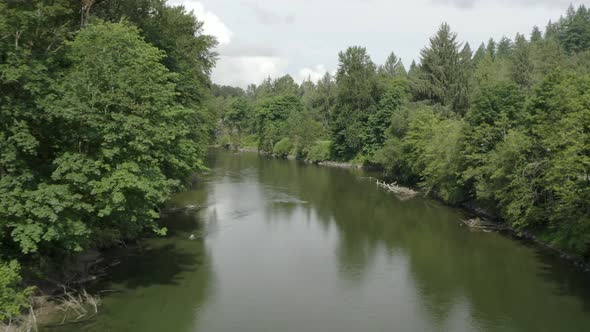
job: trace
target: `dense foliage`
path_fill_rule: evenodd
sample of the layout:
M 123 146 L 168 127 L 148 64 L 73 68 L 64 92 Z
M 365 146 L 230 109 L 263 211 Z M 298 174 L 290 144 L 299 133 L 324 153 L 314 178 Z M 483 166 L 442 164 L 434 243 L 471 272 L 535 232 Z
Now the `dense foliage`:
M 20 264 L 14 260 L 6 263 L 0 261 L 0 321 L 20 316 L 21 308 L 28 305 L 29 301 L 28 297 L 32 294 L 34 288 L 21 289 L 21 285 L 22 279 L 20 275 Z
M 225 120 L 232 114 L 232 100 L 239 99 L 245 112 L 241 117 L 248 136 L 258 138 L 258 149 L 282 156 L 288 154 L 313 161 L 340 160 L 381 166 L 389 177 L 410 185 L 415 185 L 451 204 L 476 204 L 494 213 L 519 231 L 533 234 L 550 244 L 588 258 L 590 253 L 590 11 L 582 5 L 577 9 L 572 8 L 557 22 L 550 22 L 544 31 L 534 26 L 529 37 L 518 33 L 513 40 L 504 36 L 499 42 L 491 39 L 473 51 L 469 44 L 461 42 L 448 24 L 443 24 L 421 52 L 421 58 L 406 70 L 398 57 L 393 52 L 382 66 L 376 65 L 363 47 L 351 47 L 339 54 L 339 66 L 334 78 L 328 74 L 317 83 L 306 80 L 299 86 L 288 76 L 251 86 L 244 90 L 218 86 L 214 108 Z M 231 128 L 231 121 L 223 120 L 219 130 Z M 231 143 L 239 146 L 239 140 L 229 139 Z
M 135 238 L 147 229 L 163 234 L 166 226 L 158 224 L 159 210 L 172 192 L 183 185 L 191 173 L 200 169 L 207 142 L 214 127 L 214 116 L 203 105 L 209 94 L 209 73 L 215 61 L 215 39 L 202 33 L 202 23 L 181 7 L 171 7 L 163 0 L 101 1 L 0 1 L 0 320 L 18 313 L 30 291 L 22 289 L 20 273 L 21 267 L 38 272 L 42 266 L 55 266 L 71 255 L 88 248 L 107 246 Z

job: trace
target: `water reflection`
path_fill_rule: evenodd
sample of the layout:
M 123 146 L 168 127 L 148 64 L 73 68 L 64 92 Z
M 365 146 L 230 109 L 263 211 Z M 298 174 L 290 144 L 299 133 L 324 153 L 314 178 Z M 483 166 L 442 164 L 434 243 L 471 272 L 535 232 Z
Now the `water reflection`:
M 207 163 L 212 169 L 211 175 L 189 192 L 177 195 L 173 203 L 181 206 L 198 204 L 205 207 L 192 219 L 178 215 L 171 219 L 173 232 L 169 238 L 155 240 L 142 257 L 129 257 L 112 281 L 113 287 L 121 292 L 105 298 L 105 312 L 88 331 L 340 331 L 590 331 L 589 290 L 588 276 L 572 270 L 569 266 L 538 250 L 494 233 L 472 233 L 458 224 L 462 214 L 436 202 L 417 198 L 402 202 L 363 178 L 367 174 L 357 171 L 326 168 L 289 161 L 273 160 L 253 154 L 239 154 L 217 151 L 210 155 Z M 188 241 L 188 235 L 198 231 L 206 235 L 203 241 Z
M 402 202 L 391 195 L 385 194 L 368 181 L 363 181 L 358 173 L 345 170 L 331 169 L 285 161 L 267 161 L 255 155 L 230 156 L 217 154 L 216 169 L 223 169 L 256 165 L 259 173 L 247 175 L 246 180 L 259 182 L 257 195 L 272 201 L 278 194 L 288 196 L 293 204 L 267 204 L 265 215 L 266 222 L 302 222 L 314 219 L 321 223 L 325 230 L 335 223 L 338 236 L 335 255 L 341 279 L 363 287 L 376 272 L 375 267 L 384 259 L 397 257 L 397 264 L 407 264 L 405 284 L 414 287 L 413 294 L 420 302 L 419 306 L 428 313 L 420 318 L 428 320 L 428 325 L 433 329 L 451 328 L 456 331 L 480 329 L 503 331 L 580 330 L 590 329 L 590 318 L 587 307 L 588 291 L 587 277 L 572 270 L 560 261 L 547 264 L 547 255 L 497 234 L 471 233 L 457 224 L 462 215 L 435 202 L 418 199 Z M 572 287 L 566 280 L 578 280 Z M 299 216 L 301 209 L 305 211 L 304 217 Z M 305 207 L 296 202 L 306 202 Z

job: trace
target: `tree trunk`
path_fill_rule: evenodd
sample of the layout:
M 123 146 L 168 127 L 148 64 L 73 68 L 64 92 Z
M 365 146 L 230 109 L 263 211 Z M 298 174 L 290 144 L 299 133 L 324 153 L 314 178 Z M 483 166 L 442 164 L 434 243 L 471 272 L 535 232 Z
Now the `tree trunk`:
M 94 4 L 95 4 L 96 0 L 81 0 L 81 27 L 83 28 L 87 25 L 89 18 L 91 9 Z

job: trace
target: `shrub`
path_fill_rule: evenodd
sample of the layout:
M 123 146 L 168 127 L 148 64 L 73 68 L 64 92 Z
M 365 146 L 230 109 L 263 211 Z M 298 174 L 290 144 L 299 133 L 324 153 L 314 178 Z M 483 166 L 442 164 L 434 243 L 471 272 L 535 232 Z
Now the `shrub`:
M 288 138 L 283 138 L 273 146 L 273 153 L 275 156 L 284 158 L 288 156 L 291 152 L 293 147 L 291 140 Z
M 27 306 L 29 297 L 31 296 L 33 289 L 31 288 L 27 288 L 23 290 L 20 286 L 22 280 L 20 274 L 20 265 L 15 260 L 8 263 L 0 262 L 0 322 L 5 320 L 9 317 L 15 317 L 20 315 L 22 309 Z
M 331 141 L 316 141 L 314 145 L 309 149 L 308 154 L 308 159 L 312 161 L 313 162 L 321 162 L 329 159 L 330 157 Z
M 231 146 L 231 139 L 229 135 L 225 134 L 218 136 L 218 144 L 223 147 L 226 148 L 232 147 Z
M 253 149 L 257 149 L 258 147 L 258 137 L 255 135 L 248 135 L 242 138 L 242 147 L 244 148 Z

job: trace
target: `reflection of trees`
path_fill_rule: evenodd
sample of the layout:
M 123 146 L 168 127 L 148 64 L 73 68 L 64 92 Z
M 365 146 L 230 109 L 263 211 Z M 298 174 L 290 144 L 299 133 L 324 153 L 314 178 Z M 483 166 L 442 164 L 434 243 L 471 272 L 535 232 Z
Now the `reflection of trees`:
M 590 319 L 581 312 L 574 296 L 556 297 L 555 292 L 569 288 L 561 286 L 558 290 L 554 281 L 564 278 L 565 274 L 553 269 L 549 271 L 540 267 L 532 249 L 525 247 L 496 234 L 471 233 L 457 225 L 460 215 L 454 210 L 434 202 L 417 199 L 401 203 L 391 195 L 384 195 L 369 181 L 362 180 L 354 172 L 283 161 L 267 162 L 254 154 L 228 158 L 223 157 L 223 167 L 238 172 L 245 167 L 258 167 L 257 177 L 264 190 L 263 197 L 274 191 L 281 191 L 307 202 L 306 206 L 314 213 L 326 229 L 333 222 L 339 233 L 337 252 L 338 265 L 343 278 L 360 282 L 375 261 L 379 248 L 384 247 L 390 252 L 403 253 L 407 259 L 416 289 L 435 326 L 445 326 L 453 309 L 465 298 L 472 317 L 485 328 L 501 327 L 508 330 L 560 330 L 566 320 L 572 323 L 572 327 L 590 326 Z M 282 220 L 280 214 L 291 215 L 297 206 L 288 204 L 275 204 L 266 208 L 273 219 Z

